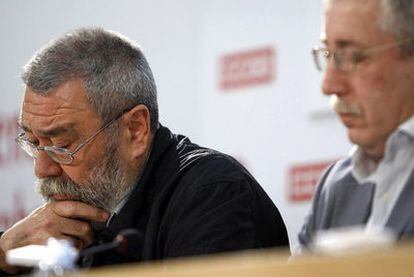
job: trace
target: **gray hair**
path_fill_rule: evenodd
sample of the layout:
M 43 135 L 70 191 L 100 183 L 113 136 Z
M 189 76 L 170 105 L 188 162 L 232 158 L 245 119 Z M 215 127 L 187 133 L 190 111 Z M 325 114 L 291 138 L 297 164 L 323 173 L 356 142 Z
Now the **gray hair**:
M 381 29 L 385 32 L 394 36 L 396 40 L 407 40 L 407 42 L 401 45 L 401 50 L 403 55 L 410 55 L 414 53 L 414 42 L 409 40 L 414 38 L 414 0 L 377 0 L 379 5 L 377 6 L 380 8 L 381 16 L 378 23 Z M 325 7 L 326 7 L 336 0 L 322 0 Z
M 397 40 L 412 39 L 414 40 L 414 0 L 381 0 L 382 14 L 381 26 L 383 30 L 395 36 Z M 414 52 L 414 44 L 412 40 L 411 42 L 406 44 L 402 45 L 402 49 L 403 53 L 409 55 Z
M 93 109 L 99 114 L 104 122 L 111 120 L 122 112 L 139 104 L 145 105 L 149 109 L 152 131 L 156 130 L 158 123 L 157 91 L 152 72 L 146 59 L 139 46 L 121 35 L 113 32 L 106 31 L 100 28 L 81 28 L 68 33 L 62 37 L 49 43 L 32 57 L 25 67 L 22 76 L 25 85 L 35 92 L 46 94 L 63 83 L 75 79 L 80 79 L 84 81 L 86 90 L 86 96 Z

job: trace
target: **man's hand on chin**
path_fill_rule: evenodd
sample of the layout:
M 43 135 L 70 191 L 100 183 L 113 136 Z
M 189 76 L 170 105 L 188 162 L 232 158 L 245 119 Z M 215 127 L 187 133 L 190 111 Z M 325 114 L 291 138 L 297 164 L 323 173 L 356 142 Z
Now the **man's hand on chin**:
M 8 250 L 32 244 L 44 245 L 49 237 L 53 237 L 72 241 L 75 247 L 82 249 L 92 244 L 94 240 L 93 230 L 88 222 L 93 221 L 104 222 L 109 218 L 109 214 L 102 210 L 84 203 L 73 201 L 59 201 L 45 204 L 35 210 L 25 218 L 18 222 L 0 236 L 0 269 L 8 273 L 17 273 L 17 268 L 9 266 L 5 261 L 5 254 Z

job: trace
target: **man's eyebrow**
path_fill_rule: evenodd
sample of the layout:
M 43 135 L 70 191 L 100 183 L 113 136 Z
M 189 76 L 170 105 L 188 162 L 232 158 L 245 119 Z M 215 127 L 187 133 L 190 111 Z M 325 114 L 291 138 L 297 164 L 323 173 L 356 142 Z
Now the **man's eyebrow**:
M 70 124 L 66 124 L 59 126 L 53 127 L 49 129 L 42 130 L 38 130 L 39 135 L 46 137 L 53 137 L 67 133 L 74 132 L 74 128 L 73 128 L 75 124 L 73 123 L 68 123 Z
M 335 40 L 335 45 L 340 48 L 343 48 L 355 45 L 356 44 L 348 40 L 337 40 L 336 42 Z
M 53 137 L 67 133 L 72 133 L 77 131 L 74 128 L 75 123 L 67 123 L 65 124 L 47 129 L 41 130 L 37 130 L 37 133 L 42 136 L 47 137 Z M 32 130 L 26 126 L 21 122 L 18 122 L 19 126 L 26 132 L 32 132 Z
M 358 46 L 362 47 L 362 45 L 360 45 L 352 40 L 346 39 L 338 39 L 334 41 L 331 41 L 332 44 L 329 46 L 332 47 L 343 48 L 355 46 L 358 47 Z M 327 38 L 323 36 L 321 36 L 321 40 L 320 38 L 321 43 L 327 47 L 328 47 L 330 43 L 329 43 Z

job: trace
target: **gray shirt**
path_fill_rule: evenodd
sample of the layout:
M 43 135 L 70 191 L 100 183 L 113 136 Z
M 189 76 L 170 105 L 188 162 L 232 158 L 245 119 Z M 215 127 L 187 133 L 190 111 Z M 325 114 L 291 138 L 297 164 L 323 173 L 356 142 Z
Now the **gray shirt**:
M 352 154 L 352 173 L 359 184 L 371 183 L 375 184 L 375 191 L 371 209 L 371 213 L 366 226 L 369 229 L 374 228 L 383 227 L 387 221 L 395 204 L 409 177 L 414 168 L 414 116 L 402 124 L 391 134 L 386 143 L 385 154 L 383 158 L 378 164 L 365 155 L 361 148 L 356 147 Z
M 302 246 L 308 245 L 312 240 L 316 232 L 323 230 L 358 225 L 364 225 L 368 228 L 383 226 L 394 232 L 397 237 L 414 235 L 414 156 L 413 117 L 400 126 L 390 137 L 387 143 L 385 156 L 379 164 L 372 166 L 364 157 L 358 156 L 361 152 L 357 150 L 349 157 L 340 161 L 329 167 L 320 180 L 314 195 L 311 209 L 299 234 L 299 240 Z

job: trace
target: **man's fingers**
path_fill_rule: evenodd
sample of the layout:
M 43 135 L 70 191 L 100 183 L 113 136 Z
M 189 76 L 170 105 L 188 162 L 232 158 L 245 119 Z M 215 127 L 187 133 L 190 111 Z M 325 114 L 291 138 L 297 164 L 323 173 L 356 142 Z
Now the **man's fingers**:
M 67 219 L 61 222 L 62 226 L 63 225 L 61 229 L 62 230 L 62 234 L 66 235 L 77 240 L 73 242 L 76 243 L 76 247 L 79 248 L 79 244 L 81 248 L 82 248 L 86 247 L 92 244 L 94 240 L 94 236 L 93 231 L 89 223 L 80 220 L 71 219 Z
M 109 213 L 106 212 L 100 209 L 86 204 L 81 202 L 73 201 L 59 201 L 61 202 L 50 203 L 53 204 L 52 210 L 58 215 L 63 217 L 74 218 L 78 218 L 97 221 L 106 221 L 109 217 Z
M 16 224 L 2 235 L 0 239 L 0 247 L 4 250 L 6 250 L 30 244 L 43 244 L 51 237 L 59 238 L 65 236 L 75 238 L 81 241 L 83 248 L 93 243 L 94 234 L 89 222 L 93 220 L 99 222 L 106 221 L 108 214 L 99 209 L 82 203 L 71 201 L 61 201 L 63 202 L 48 203 L 38 208 L 27 217 Z

